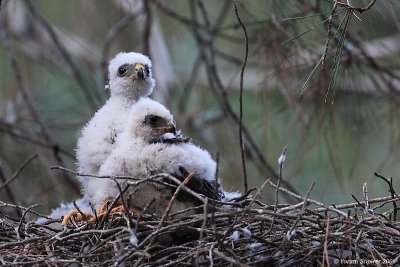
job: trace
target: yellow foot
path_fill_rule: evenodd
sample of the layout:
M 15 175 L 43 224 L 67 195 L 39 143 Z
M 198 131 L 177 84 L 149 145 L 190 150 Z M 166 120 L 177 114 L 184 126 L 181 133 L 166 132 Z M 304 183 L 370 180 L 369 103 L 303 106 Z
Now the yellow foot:
M 84 220 L 88 220 L 88 224 L 95 224 L 97 220 L 99 220 L 106 216 L 107 212 L 109 208 L 109 201 L 107 201 L 100 207 L 97 213 L 97 217 L 92 214 L 89 212 L 82 212 L 82 213 L 77 210 L 72 210 L 67 213 L 64 217 L 62 223 L 64 225 L 72 223 L 72 218 L 76 222 L 80 222 Z M 111 209 L 109 213 L 108 212 L 108 216 L 112 217 L 115 213 L 120 212 L 124 212 L 126 211 L 123 205 L 119 205 Z M 139 214 L 140 210 L 136 208 L 132 208 L 130 211 L 134 212 L 135 214 Z
M 100 207 L 97 213 L 97 218 L 95 217 L 90 218 L 89 222 L 90 224 L 94 224 L 96 221 L 96 219 L 101 219 L 106 215 L 109 208 L 109 201 L 107 201 Z M 120 205 L 113 208 L 112 208 L 108 214 L 108 216 L 112 217 L 115 213 L 120 212 L 125 212 L 125 209 L 123 205 Z
M 93 217 L 93 215 L 89 212 L 84 211 L 82 213 L 77 210 L 70 210 L 64 217 L 62 223 L 64 225 L 71 223 L 73 218 L 76 222 L 78 222 L 85 220 L 89 220 L 90 221 Z

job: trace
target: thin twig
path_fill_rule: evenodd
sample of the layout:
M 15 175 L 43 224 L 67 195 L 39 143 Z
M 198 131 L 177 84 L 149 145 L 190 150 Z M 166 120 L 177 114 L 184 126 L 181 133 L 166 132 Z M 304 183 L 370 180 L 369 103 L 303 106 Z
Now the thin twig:
M 243 92 L 244 72 L 246 67 L 248 55 L 249 47 L 248 40 L 248 36 L 246 28 L 243 23 L 239 15 L 237 7 L 236 1 L 234 1 L 234 8 L 236 16 L 236 17 L 242 28 L 245 36 L 245 55 L 240 75 L 240 84 L 239 107 L 239 142 L 241 154 L 241 158 L 243 171 L 244 191 L 247 192 L 248 190 L 248 186 L 245 155 L 243 139 Z
M 74 78 L 82 90 L 87 101 L 93 112 L 98 109 L 98 105 L 96 99 L 92 95 L 93 90 L 87 84 L 84 78 L 78 68 L 73 61 L 63 45 L 60 41 L 56 33 L 53 28 L 36 10 L 32 4 L 29 0 L 25 1 L 25 3 L 32 16 L 46 29 L 49 34 L 52 40 L 58 49 L 61 55 L 66 62 L 70 69 L 72 73 Z
M 31 155 L 28 159 L 23 162 L 17 170 L 11 177 L 10 179 L 9 179 L 5 182 L 0 185 L 0 191 L 4 188 L 8 186 L 12 181 L 16 179 L 23 169 L 31 162 L 38 157 L 38 154 Z

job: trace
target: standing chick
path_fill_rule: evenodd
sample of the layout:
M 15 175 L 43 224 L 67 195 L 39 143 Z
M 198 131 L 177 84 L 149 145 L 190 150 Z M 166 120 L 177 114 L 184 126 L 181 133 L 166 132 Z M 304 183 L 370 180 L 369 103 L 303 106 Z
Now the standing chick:
M 79 173 L 91 174 L 97 175 L 100 167 L 107 158 L 115 146 L 116 139 L 123 129 L 125 124 L 127 115 L 132 105 L 142 97 L 148 97 L 152 92 L 155 85 L 151 70 L 152 65 L 150 59 L 146 56 L 139 53 L 131 52 L 127 53 L 121 52 L 114 57 L 110 62 L 109 67 L 109 88 L 112 95 L 102 108 L 96 112 L 92 119 L 84 127 L 78 141 L 76 152 L 77 162 L 77 169 Z M 95 179 L 88 177 L 79 177 L 85 192 L 88 180 Z

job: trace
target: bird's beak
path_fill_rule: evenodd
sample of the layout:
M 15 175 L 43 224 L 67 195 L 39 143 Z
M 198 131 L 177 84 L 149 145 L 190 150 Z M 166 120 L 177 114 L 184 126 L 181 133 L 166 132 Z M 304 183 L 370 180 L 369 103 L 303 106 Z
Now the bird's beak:
M 174 121 L 169 121 L 166 126 L 156 128 L 158 129 L 156 130 L 158 130 L 160 134 L 170 133 L 174 133 L 172 134 L 176 135 L 176 130 Z
M 167 132 L 172 133 L 175 135 L 176 134 L 176 130 L 175 123 L 174 121 L 169 121 L 167 124 Z
M 135 72 L 136 70 L 136 75 L 133 75 L 139 77 L 140 79 L 144 79 L 146 75 L 145 68 L 145 66 L 139 63 L 136 63 L 134 66 Z

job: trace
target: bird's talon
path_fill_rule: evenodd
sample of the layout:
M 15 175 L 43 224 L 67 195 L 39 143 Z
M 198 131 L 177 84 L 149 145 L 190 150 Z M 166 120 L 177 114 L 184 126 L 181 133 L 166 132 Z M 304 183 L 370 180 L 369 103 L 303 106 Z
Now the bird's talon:
M 93 216 L 90 212 L 87 212 L 85 211 L 81 213 L 80 211 L 76 210 L 71 210 L 65 215 L 62 221 L 62 224 L 65 225 L 70 224 L 72 221 L 73 218 L 76 222 L 80 222 L 84 220 L 88 220 L 90 221 Z

